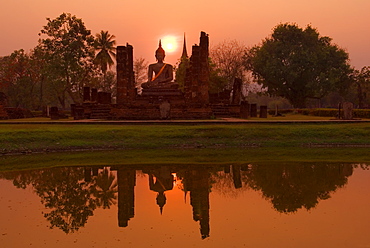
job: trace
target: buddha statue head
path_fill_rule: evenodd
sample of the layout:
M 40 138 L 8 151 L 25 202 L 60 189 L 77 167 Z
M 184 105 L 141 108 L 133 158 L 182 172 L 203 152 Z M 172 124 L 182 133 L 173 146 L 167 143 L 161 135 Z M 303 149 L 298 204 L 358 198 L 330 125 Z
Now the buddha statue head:
M 161 40 L 159 40 L 159 46 L 157 50 L 156 51 L 155 56 L 158 61 L 162 62 L 164 60 L 165 56 L 165 52 L 161 45 Z

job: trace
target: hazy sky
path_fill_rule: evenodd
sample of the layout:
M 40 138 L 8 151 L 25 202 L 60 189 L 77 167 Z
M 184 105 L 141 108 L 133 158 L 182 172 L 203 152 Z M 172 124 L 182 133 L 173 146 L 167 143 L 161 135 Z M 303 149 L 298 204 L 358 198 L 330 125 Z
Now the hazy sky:
M 79 0 L 0 0 L 1 5 L 0 25 L 1 41 L 0 56 L 10 55 L 14 50 L 23 49 L 27 51 L 35 47 L 39 38 L 38 33 L 47 22 L 46 17 L 54 19 L 64 12 L 72 14 L 83 20 L 86 26 L 94 35 L 103 29 L 116 36 L 117 45 L 125 45 L 128 41 L 134 48 L 134 57 L 143 57 L 150 62 L 155 62 L 154 53 L 158 45 L 158 40 L 167 35 L 177 36 L 180 48 L 175 53 L 167 53 L 166 62 L 175 64 L 181 53 L 183 34 L 186 33 L 188 54 L 191 50 L 191 45 L 199 43 L 200 32 L 204 31 L 209 34 L 211 46 L 225 40 L 237 40 L 247 46 L 258 44 L 261 40 L 271 34 L 272 30 L 277 24 L 286 22 L 295 23 L 302 27 L 310 24 L 318 30 L 321 35 L 331 37 L 336 44 L 343 48 L 350 54 L 351 64 L 358 69 L 366 65 L 370 65 L 370 0 L 257 0 L 253 1 L 243 0 L 188 0 L 184 1 L 170 0 L 110 0 L 106 1 L 96 0 L 83 1 Z

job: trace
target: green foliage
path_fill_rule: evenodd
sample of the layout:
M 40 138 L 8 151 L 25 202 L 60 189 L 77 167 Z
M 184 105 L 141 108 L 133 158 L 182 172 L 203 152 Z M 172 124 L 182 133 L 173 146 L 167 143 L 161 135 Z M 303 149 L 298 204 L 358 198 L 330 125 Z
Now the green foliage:
M 339 116 L 338 115 L 338 109 L 327 109 L 319 108 L 317 109 L 307 109 L 299 111 L 302 113 L 302 114 L 316 116 L 335 117 Z M 353 113 L 354 118 L 370 118 L 370 110 L 368 109 L 355 109 L 354 108 Z M 343 109 L 341 112 L 341 115 L 343 115 Z
M 48 84 L 47 85 L 50 89 L 49 93 L 53 94 L 63 108 L 67 107 L 66 106 L 68 96 L 76 103 L 82 102 L 82 89 L 90 80 L 96 72 L 93 62 L 94 56 L 94 38 L 91 33 L 85 26 L 81 19 L 68 13 L 64 13 L 53 20 L 47 18 L 48 24 L 42 28 L 40 35 L 45 35 L 46 37 L 39 40 L 39 48 L 43 51 L 46 64 L 44 75 L 46 76 Z M 52 102 L 55 104 L 58 102 Z
M 274 28 L 272 35 L 264 40 L 261 45 L 252 47 L 246 54 L 246 65 L 253 73 L 256 80 L 266 88 L 268 93 L 273 96 L 281 96 L 287 98 L 294 107 L 301 108 L 306 106 L 306 100 L 310 98 L 317 99 L 321 99 L 331 91 L 345 89 L 349 82 L 348 77 L 350 70 L 348 62 L 348 54 L 336 45 L 332 44 L 330 38 L 320 36 L 317 30 L 308 25 L 304 30 L 293 24 L 280 24 Z
M 141 89 L 141 84 L 147 82 L 148 80 L 148 64 L 149 64 L 144 58 L 140 57 L 141 58 L 135 58 L 133 66 L 134 67 L 135 79 L 135 83 L 137 88 Z
M 42 89 L 42 78 L 40 75 L 40 68 L 43 63 L 37 56 L 36 50 L 32 51 L 29 55 L 22 49 L 13 52 L 11 55 L 0 58 L 0 91 L 5 92 L 8 98 L 8 102 L 9 106 L 26 108 L 31 109 L 38 109 L 42 103 L 42 98 L 39 96 Z
M 181 90 L 184 91 L 185 81 L 186 75 L 186 71 L 189 67 L 190 63 L 190 61 L 188 57 L 181 57 L 178 63 L 178 67 L 176 68 L 175 75 L 175 80 Z
M 369 107 L 370 105 L 370 66 L 366 66 L 359 70 L 354 70 L 354 71 L 352 75 L 352 89 L 354 93 L 354 95 L 356 95 L 355 101 L 358 105 L 359 108 L 364 108 L 365 106 Z
M 107 75 L 107 71 L 113 64 L 114 66 L 114 60 L 112 59 L 116 57 L 115 51 L 116 49 L 115 47 L 116 41 L 114 40 L 115 36 L 108 33 L 108 31 L 103 31 L 103 29 L 100 33 L 96 34 L 96 38 L 94 42 L 94 48 L 97 53 L 94 59 L 94 63 L 99 66 L 103 74 L 103 82 L 102 87 L 104 91 L 108 91 L 111 89 L 111 85 L 108 84 Z
M 338 109 L 330 108 L 315 108 L 313 109 L 280 109 L 279 112 L 281 114 L 285 114 L 294 113 L 301 114 L 309 116 L 328 117 L 338 118 Z M 353 113 L 354 118 L 361 118 L 370 119 L 370 109 L 355 109 L 354 108 Z M 275 114 L 275 110 L 273 109 L 269 109 L 268 112 L 271 116 Z M 341 116 L 343 116 L 343 110 L 341 110 Z

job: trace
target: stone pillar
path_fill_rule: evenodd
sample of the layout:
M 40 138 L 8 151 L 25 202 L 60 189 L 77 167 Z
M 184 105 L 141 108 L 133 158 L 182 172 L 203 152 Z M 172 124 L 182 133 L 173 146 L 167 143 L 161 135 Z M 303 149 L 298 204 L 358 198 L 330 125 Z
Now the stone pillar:
M 169 119 L 170 117 L 170 111 L 171 107 L 170 103 L 166 100 L 165 100 L 161 102 L 159 106 L 160 110 L 160 118 L 163 119 Z
M 111 93 L 107 92 L 105 94 L 105 103 L 107 104 L 111 104 L 112 102 L 112 100 Z
M 83 102 L 89 102 L 91 101 L 90 88 L 91 87 L 83 87 Z
M 341 116 L 342 103 L 340 101 L 338 104 L 338 111 L 337 118 L 340 119 L 341 119 L 342 114 Z
M 104 92 L 98 92 L 97 95 L 97 103 L 102 104 L 104 99 Z
M 250 117 L 257 117 L 257 104 L 251 104 L 250 107 Z
M 202 104 L 208 104 L 209 102 L 209 79 L 210 75 L 209 68 L 209 39 L 208 35 L 204 32 L 201 32 L 200 43 L 200 76 L 199 80 L 200 100 Z
M 250 114 L 250 104 L 246 101 L 242 101 L 240 107 L 240 117 L 245 119 L 249 118 Z
M 136 96 L 136 92 L 134 79 L 133 62 L 133 47 L 128 44 L 125 46 L 118 46 L 116 51 L 117 51 L 116 57 L 117 63 L 117 104 L 125 104 L 129 103 L 134 100 Z
M 91 101 L 93 102 L 97 102 L 98 100 L 98 93 L 96 88 L 92 88 L 91 91 Z
M 353 103 L 349 102 L 344 102 L 343 105 L 343 119 L 346 120 L 352 120 L 353 118 Z
M 50 110 L 50 116 L 51 120 L 59 120 L 59 112 L 58 107 L 51 107 Z
M 267 118 L 268 113 L 267 108 L 267 106 L 260 106 L 260 113 L 259 117 L 262 118 Z

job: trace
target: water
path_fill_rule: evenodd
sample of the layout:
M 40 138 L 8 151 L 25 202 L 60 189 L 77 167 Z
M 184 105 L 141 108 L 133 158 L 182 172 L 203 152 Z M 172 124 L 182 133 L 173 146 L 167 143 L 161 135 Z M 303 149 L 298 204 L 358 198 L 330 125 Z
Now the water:
M 370 247 L 370 237 L 368 233 L 370 226 L 370 173 L 366 164 L 334 163 L 295 163 L 270 165 L 262 164 L 236 164 L 228 166 L 150 166 L 72 167 L 0 173 L 0 245 L 4 247 L 254 247 Z

